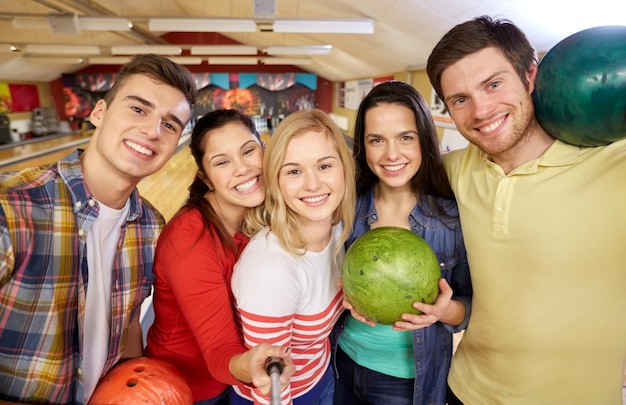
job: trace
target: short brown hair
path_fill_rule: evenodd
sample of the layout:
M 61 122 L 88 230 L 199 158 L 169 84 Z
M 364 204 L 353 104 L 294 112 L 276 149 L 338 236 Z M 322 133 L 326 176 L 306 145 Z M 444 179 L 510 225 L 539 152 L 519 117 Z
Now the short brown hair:
M 488 47 L 494 47 L 500 50 L 512 65 L 524 84 L 528 87 L 529 83 L 526 78 L 526 74 L 531 66 L 537 63 L 537 59 L 535 50 L 528 40 L 523 32 L 510 21 L 506 19 L 493 19 L 488 16 L 480 16 L 456 26 L 446 33 L 437 44 L 429 56 L 426 69 L 431 83 L 438 96 L 445 101 L 445 96 L 442 91 L 441 84 L 441 77 L 444 70 L 448 67 L 464 57 Z
M 148 76 L 154 80 L 168 85 L 181 91 L 185 96 L 190 105 L 190 109 L 193 109 L 196 95 L 196 87 L 194 79 L 189 70 L 163 56 L 152 54 L 137 55 L 128 63 L 122 67 L 112 87 L 109 89 L 104 98 L 107 105 L 111 103 L 115 97 L 119 89 L 124 83 L 128 77 L 137 74 Z

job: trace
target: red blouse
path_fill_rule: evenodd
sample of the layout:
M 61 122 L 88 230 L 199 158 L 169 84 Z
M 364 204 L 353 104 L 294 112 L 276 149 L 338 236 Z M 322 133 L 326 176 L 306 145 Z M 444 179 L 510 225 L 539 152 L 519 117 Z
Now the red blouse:
M 153 270 L 155 276 L 153 304 L 155 319 L 147 334 L 146 356 L 161 358 L 175 365 L 184 375 L 193 393 L 194 402 L 215 397 L 231 385 L 239 382 L 229 373 L 228 364 L 233 356 L 246 350 L 243 346 L 238 325 L 235 318 L 233 305 L 234 301 L 230 286 L 234 264 L 249 238 L 239 233 L 233 238 L 238 250 L 236 254 L 221 244 L 214 228 L 206 231 L 199 211 L 195 209 L 185 209 L 166 226 L 158 241 Z

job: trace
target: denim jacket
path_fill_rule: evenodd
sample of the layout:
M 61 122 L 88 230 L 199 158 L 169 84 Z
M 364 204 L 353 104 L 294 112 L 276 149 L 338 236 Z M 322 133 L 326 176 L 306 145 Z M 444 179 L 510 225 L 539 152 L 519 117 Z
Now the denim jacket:
M 472 289 L 468 264 L 455 200 L 436 198 L 440 205 L 444 207 L 447 213 L 456 216 L 456 221 L 444 220 L 426 215 L 433 197 L 422 196 L 419 204 L 414 207 L 408 218 L 413 232 L 425 239 L 434 251 L 440 262 L 442 275 L 450 285 L 453 291 L 453 299 L 461 301 L 465 305 L 466 311 L 465 318 L 461 324 L 455 327 L 438 322 L 426 328 L 413 331 L 413 343 L 415 359 L 414 405 L 431 404 L 446 404 L 447 379 L 452 357 L 452 333 L 464 330 L 470 317 Z M 346 249 L 361 235 L 370 230 L 371 224 L 377 221 L 373 187 L 358 198 L 352 233 L 346 243 Z M 338 340 L 344 329 L 349 312 L 346 310 L 334 328 L 332 339 L 334 352 L 336 352 Z

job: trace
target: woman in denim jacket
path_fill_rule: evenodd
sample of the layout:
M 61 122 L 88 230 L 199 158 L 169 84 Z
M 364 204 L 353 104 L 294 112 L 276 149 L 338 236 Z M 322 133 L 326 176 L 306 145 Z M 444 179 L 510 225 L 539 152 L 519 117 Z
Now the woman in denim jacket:
M 358 199 L 353 231 L 346 243 L 346 249 L 360 236 L 372 228 L 394 226 L 409 229 L 426 240 L 436 253 L 441 266 L 440 294 L 433 305 L 413 303 L 423 315 L 403 314 L 401 320 L 392 325 L 376 324 L 366 319 L 345 302 L 346 311 L 335 327 L 333 341 L 337 379 L 334 400 L 335 404 L 445 404 L 448 374 L 453 350 L 452 334 L 463 329 L 469 319 L 472 290 L 468 265 L 455 200 L 443 167 L 435 125 L 425 100 L 413 87 L 403 82 L 391 81 L 376 86 L 361 102 L 355 123 L 354 154 L 357 165 L 357 183 Z

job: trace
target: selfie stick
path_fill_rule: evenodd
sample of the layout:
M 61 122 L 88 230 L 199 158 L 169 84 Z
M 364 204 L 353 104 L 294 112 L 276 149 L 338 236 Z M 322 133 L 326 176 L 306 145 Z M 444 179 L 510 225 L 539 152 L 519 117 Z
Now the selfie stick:
M 266 361 L 266 370 L 270 378 L 271 385 L 270 396 L 270 405 L 280 405 L 281 403 L 280 375 L 283 370 L 283 363 L 280 358 L 272 357 L 268 357 Z

